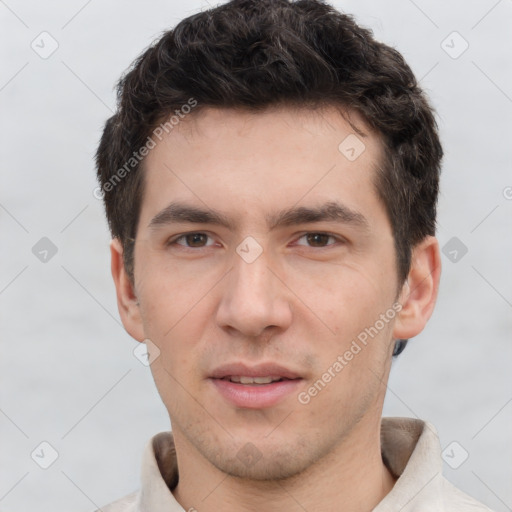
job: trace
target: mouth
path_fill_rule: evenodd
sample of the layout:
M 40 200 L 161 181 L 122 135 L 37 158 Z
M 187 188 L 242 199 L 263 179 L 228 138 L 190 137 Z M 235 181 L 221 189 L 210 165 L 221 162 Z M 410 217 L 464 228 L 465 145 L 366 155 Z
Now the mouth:
M 274 376 L 253 377 L 247 376 L 228 376 L 221 379 L 222 380 L 226 380 L 235 383 L 246 385 L 263 385 L 270 384 L 274 382 L 280 382 L 286 380 L 292 380 L 284 377 Z
M 237 363 L 229 365 L 225 365 L 213 371 L 209 379 L 222 398 L 230 404 L 240 408 L 255 409 L 269 408 L 276 405 L 282 401 L 294 391 L 304 379 L 296 372 L 275 364 L 266 364 L 255 366 L 249 366 Z

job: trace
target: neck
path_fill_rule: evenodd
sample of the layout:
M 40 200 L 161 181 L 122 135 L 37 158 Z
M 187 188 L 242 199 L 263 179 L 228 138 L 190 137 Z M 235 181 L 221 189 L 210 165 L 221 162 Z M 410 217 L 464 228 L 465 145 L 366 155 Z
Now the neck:
M 366 512 L 373 509 L 390 491 L 395 483 L 395 479 L 382 461 L 380 442 L 380 420 L 373 431 L 362 428 L 348 438 L 339 443 L 336 449 L 305 471 L 292 477 L 278 481 L 260 481 L 237 478 L 220 471 L 202 457 L 178 431 L 174 433 L 179 467 L 179 483 L 172 493 L 185 510 L 199 510 L 203 512 L 215 512 L 219 510 L 226 512 L 250 512 L 264 509 L 268 512 L 280 512 L 284 509 L 292 512 L 308 510 L 339 511 L 341 503 L 344 512 Z

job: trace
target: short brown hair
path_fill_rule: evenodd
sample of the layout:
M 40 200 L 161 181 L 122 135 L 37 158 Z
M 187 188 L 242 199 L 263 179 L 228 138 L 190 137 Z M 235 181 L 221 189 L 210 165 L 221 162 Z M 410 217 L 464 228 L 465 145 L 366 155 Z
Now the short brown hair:
M 96 155 L 97 171 L 112 236 L 120 239 L 124 249 L 124 262 L 129 276 L 133 279 L 133 249 L 144 186 L 140 155 L 137 151 L 146 144 L 156 127 L 193 100 L 196 104 L 195 111 L 205 106 L 258 110 L 277 105 L 304 106 L 337 105 L 361 114 L 369 126 L 380 134 L 385 148 L 385 156 L 375 177 L 375 189 L 386 208 L 393 231 L 400 285 L 409 273 L 412 247 L 428 235 L 434 236 L 440 165 L 443 154 L 432 109 L 409 67 L 398 51 L 374 39 L 371 31 L 357 25 L 353 18 L 318 0 L 234 0 L 184 19 L 141 54 L 117 84 L 118 110 L 106 123 Z

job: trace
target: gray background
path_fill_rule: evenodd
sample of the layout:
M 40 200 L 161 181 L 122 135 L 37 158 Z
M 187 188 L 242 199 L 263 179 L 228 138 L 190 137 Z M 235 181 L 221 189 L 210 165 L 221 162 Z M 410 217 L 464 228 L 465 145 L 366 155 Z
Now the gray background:
M 103 124 L 115 106 L 113 86 L 122 72 L 148 44 L 181 18 L 207 6 L 206 2 L 119 0 L 0 1 L 0 105 L 1 111 L 0 270 L 1 374 L 0 431 L 1 440 L 0 511 L 89 511 L 138 488 L 140 457 L 147 439 L 170 425 L 148 370 L 132 353 L 136 345 L 120 325 L 109 268 L 108 235 L 100 201 L 93 196 L 95 184 L 93 156 Z M 378 38 L 402 51 L 437 108 L 446 155 L 443 168 L 438 237 L 443 247 L 455 236 L 445 250 L 440 294 L 436 311 L 424 332 L 412 341 L 392 371 L 384 415 L 417 416 L 433 423 L 439 431 L 442 448 L 448 447 L 444 471 L 451 481 L 497 511 L 511 511 L 512 432 L 511 339 L 512 276 L 510 261 L 511 250 L 512 176 L 510 172 L 512 95 L 510 28 L 512 24 L 512 0 L 450 1 L 401 0 L 385 1 L 336 1 L 336 5 L 373 30 Z M 31 250 L 42 237 L 48 237 L 58 250 L 42 261 L 44 245 Z M 50 36 L 38 36 L 46 30 L 59 45 L 53 54 L 43 59 L 31 46 L 43 53 L 52 49 Z M 46 440 L 59 454 L 48 470 L 39 466 L 51 462 L 51 449 L 39 444 Z

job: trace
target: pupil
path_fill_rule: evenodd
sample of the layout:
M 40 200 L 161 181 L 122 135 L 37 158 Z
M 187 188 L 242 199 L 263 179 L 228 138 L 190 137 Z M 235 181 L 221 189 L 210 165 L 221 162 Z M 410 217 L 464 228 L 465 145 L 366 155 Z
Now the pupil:
M 319 242 L 321 246 L 322 245 L 326 245 L 323 242 L 327 243 L 329 236 L 330 235 L 315 233 L 317 234 L 312 234 L 308 235 L 308 242 L 314 244 Z
M 205 235 L 203 234 L 192 234 L 194 235 L 189 235 L 188 238 L 189 245 L 199 244 L 200 245 L 202 240 Z

